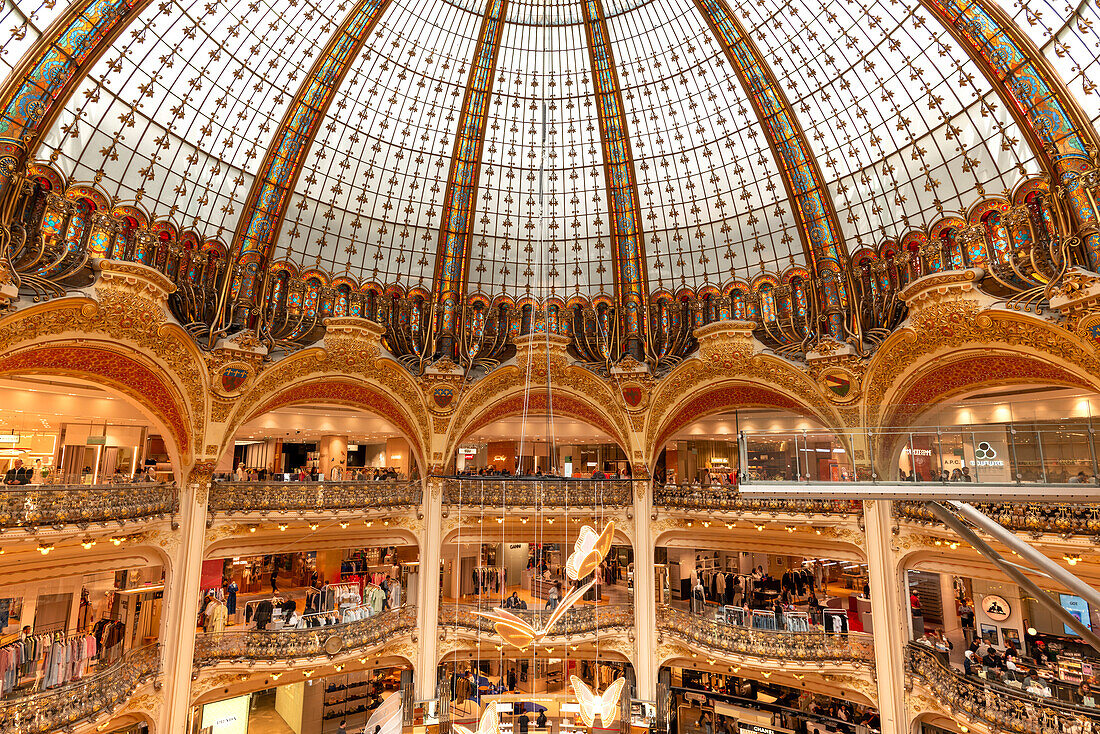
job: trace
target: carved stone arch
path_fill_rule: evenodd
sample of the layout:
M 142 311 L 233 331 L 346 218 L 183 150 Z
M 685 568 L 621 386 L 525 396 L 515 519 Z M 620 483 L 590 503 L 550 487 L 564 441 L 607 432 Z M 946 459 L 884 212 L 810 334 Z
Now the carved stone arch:
M 469 388 L 459 401 L 450 424 L 444 452 L 439 461 L 450 466 L 456 449 L 472 432 L 498 419 L 523 414 L 526 386 L 531 385 L 526 394 L 528 412 L 544 412 L 551 408 L 555 414 L 583 421 L 602 430 L 613 438 L 631 460 L 640 447 L 634 445 L 631 423 L 608 383 L 585 369 L 568 363 L 565 352 L 552 341 L 548 364 L 546 353 L 537 348 L 532 349 L 521 343 L 515 362 L 495 370 Z M 551 397 L 548 403 L 546 392 L 549 371 Z M 534 337 L 537 346 L 541 346 L 544 336 Z M 527 362 L 532 360 L 529 371 Z
M 1051 384 L 1100 392 L 1100 360 L 1089 343 L 1041 318 L 1026 314 L 981 308 L 978 303 L 948 300 L 924 308 L 908 321 L 909 327 L 892 334 L 875 355 L 864 378 L 867 424 L 884 428 L 903 428 L 913 425 L 932 406 L 975 390 L 996 386 Z M 874 448 L 876 461 L 887 467 L 898 441 L 882 440 Z
M 222 438 L 219 455 L 231 446 L 237 430 L 248 421 L 277 409 L 298 405 L 337 405 L 355 409 L 381 417 L 392 423 L 409 443 L 418 468 L 422 477 L 427 466 L 422 421 L 427 422 L 394 396 L 388 387 L 352 374 L 333 372 L 322 373 L 296 378 L 294 369 L 280 370 L 284 379 L 265 381 L 241 397 L 241 406 L 227 423 Z M 309 360 L 304 360 L 304 367 L 308 367 Z
M 141 341 L 133 343 L 116 330 L 96 329 L 102 313 L 93 301 L 81 298 L 54 302 L 21 311 L 0 323 L 0 342 L 7 341 L 7 349 L 0 352 L 0 375 L 17 374 L 56 375 L 95 386 L 132 404 L 146 416 L 166 438 L 172 463 L 178 476 L 197 449 L 192 438 L 200 425 L 205 380 L 198 376 L 198 365 L 190 363 L 187 352 L 173 349 L 175 365 L 193 370 L 191 383 L 155 358 Z M 75 329 L 85 330 L 80 338 L 68 335 Z M 192 409 L 188 399 L 199 404 Z
M 678 430 L 699 419 L 744 407 L 780 409 L 810 418 L 839 433 L 844 424 L 829 406 L 819 390 L 805 373 L 777 358 L 760 356 L 734 361 L 729 370 L 711 360 L 690 360 L 664 379 L 651 400 L 652 407 L 645 435 L 646 456 L 651 465 L 656 462 L 664 442 Z
M 528 413 L 543 414 L 552 409 L 554 415 L 566 417 L 584 422 L 608 434 L 622 449 L 629 459 L 635 446 L 619 412 L 613 404 L 597 402 L 590 395 L 554 390 L 549 400 L 545 390 L 533 389 L 525 394 L 521 387 L 496 395 L 477 406 L 469 405 L 470 412 L 459 410 L 455 414 L 467 416 L 449 434 L 443 460 L 449 467 L 453 462 L 453 455 L 460 444 L 476 431 L 498 420 L 524 414 L 525 408 Z

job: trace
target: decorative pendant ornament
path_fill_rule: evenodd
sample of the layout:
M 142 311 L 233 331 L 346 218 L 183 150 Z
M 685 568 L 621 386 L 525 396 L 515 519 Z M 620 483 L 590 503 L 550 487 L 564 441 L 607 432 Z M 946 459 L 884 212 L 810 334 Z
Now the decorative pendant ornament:
M 594 586 L 595 579 L 584 586 L 571 591 L 563 597 L 543 628 L 538 631 L 523 619 L 507 610 L 498 607 L 492 612 L 476 612 L 473 614 L 495 621 L 494 628 L 505 641 L 518 648 L 523 649 L 547 636 L 556 622 L 579 600 Z
M 468 728 L 457 724 L 452 725 L 454 730 L 460 734 L 500 734 L 499 723 L 499 718 L 497 710 L 497 701 L 492 701 L 487 704 L 486 708 L 481 717 L 476 732 L 472 731 Z
M 567 559 L 566 568 L 567 574 L 570 579 L 577 581 L 593 573 L 610 550 L 615 528 L 615 521 L 609 521 L 602 533 L 598 534 L 591 526 L 586 525 L 581 528 L 580 533 L 575 544 L 573 553 Z
M 602 695 L 597 695 L 578 677 L 574 675 L 570 680 L 579 705 L 581 717 L 587 727 L 593 727 L 597 713 L 600 717 L 601 726 L 606 729 L 614 722 L 617 717 L 619 709 L 619 698 L 626 681 L 624 677 L 619 677 L 606 689 Z

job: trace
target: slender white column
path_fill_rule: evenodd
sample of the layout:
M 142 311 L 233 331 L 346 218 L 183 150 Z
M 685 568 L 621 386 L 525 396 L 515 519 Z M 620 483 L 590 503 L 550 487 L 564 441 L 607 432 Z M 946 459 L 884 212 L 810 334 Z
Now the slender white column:
M 638 699 L 655 700 L 657 679 L 656 660 L 656 634 L 653 538 L 650 521 L 652 502 L 650 481 L 644 480 L 633 481 L 634 507 L 634 567 L 635 669 Z
M 874 633 L 874 646 L 878 701 L 882 734 L 909 734 L 904 692 L 904 650 L 908 640 L 908 614 L 907 597 L 903 594 L 900 576 L 891 543 L 891 502 L 882 500 L 864 502 L 866 546 Z
M 201 591 L 200 587 L 209 490 L 211 473 L 206 467 L 203 471 L 194 469 L 184 474 L 189 477 L 180 497 L 180 544 L 172 560 L 172 565 L 166 578 L 167 584 L 166 604 L 162 616 L 161 638 L 162 642 L 163 700 L 157 734 L 186 734 L 190 700 L 197 613 Z
M 442 479 L 425 479 L 424 484 L 423 519 L 423 532 L 420 550 L 420 567 L 418 616 L 418 652 L 415 671 L 416 697 L 420 699 L 435 698 L 438 637 L 440 553 L 442 525 L 441 509 L 442 497 Z

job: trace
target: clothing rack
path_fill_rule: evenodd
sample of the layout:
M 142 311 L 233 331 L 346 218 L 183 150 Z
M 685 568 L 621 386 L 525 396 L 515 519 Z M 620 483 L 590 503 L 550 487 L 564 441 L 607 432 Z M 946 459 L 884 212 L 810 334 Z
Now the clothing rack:
M 484 592 L 492 592 L 496 593 L 504 591 L 507 585 L 507 574 L 506 569 L 502 566 L 478 566 L 473 569 L 474 589 L 474 593 L 480 595 Z
M 338 610 L 343 599 L 354 598 L 354 603 L 361 603 L 363 595 L 360 584 L 356 582 L 326 584 L 320 591 L 321 611 L 331 611 Z

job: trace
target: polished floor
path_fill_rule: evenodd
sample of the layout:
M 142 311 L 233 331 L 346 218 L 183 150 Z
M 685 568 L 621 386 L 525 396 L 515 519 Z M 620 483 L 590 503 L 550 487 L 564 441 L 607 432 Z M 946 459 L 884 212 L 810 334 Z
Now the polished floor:
M 248 734 L 296 734 L 293 730 L 275 710 L 275 699 L 273 695 L 263 695 L 254 697 L 253 707 L 250 712 L 248 726 Z

